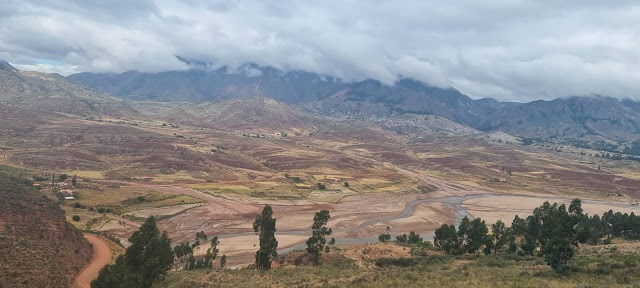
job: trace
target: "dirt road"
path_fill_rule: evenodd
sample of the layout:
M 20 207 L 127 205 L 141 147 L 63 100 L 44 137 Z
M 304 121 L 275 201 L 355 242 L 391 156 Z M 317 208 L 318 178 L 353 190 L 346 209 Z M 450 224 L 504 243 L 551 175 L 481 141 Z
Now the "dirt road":
M 81 272 L 77 277 L 74 283 L 73 288 L 89 288 L 91 281 L 97 278 L 100 269 L 104 266 L 110 261 L 111 257 L 111 252 L 109 247 L 105 241 L 99 236 L 88 233 L 83 234 L 87 240 L 93 245 L 93 255 L 91 261 Z

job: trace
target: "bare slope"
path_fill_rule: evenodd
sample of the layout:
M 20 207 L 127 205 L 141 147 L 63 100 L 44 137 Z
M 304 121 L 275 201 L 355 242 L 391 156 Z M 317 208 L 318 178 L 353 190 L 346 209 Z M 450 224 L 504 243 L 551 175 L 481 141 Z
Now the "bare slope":
M 85 87 L 71 83 L 65 78 L 58 74 L 48 74 L 30 71 L 14 71 L 0 64 L 0 101 L 4 104 L 25 107 L 35 110 L 66 113 L 85 116 L 100 115 L 108 115 L 118 117 L 127 115 L 138 116 L 140 115 L 122 101 L 103 94 L 99 94 Z
M 90 260 L 92 252 L 90 245 L 84 238 L 82 234 L 66 221 L 63 211 L 50 200 L 41 194 L 22 184 L 16 179 L 10 178 L 0 173 L 0 229 L 0 287 L 70 287 L 76 275 L 85 264 Z

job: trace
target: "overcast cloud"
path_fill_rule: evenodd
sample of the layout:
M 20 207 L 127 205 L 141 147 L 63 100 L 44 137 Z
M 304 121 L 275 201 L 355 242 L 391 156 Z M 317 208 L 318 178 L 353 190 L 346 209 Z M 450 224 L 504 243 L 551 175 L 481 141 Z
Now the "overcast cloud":
M 428 1 L 355 1 L 295 1 L 289 0 L 267 1 L 125 0 L 107 1 L 61 0 L 5 0 L 0 2 L 0 56 L 20 69 L 69 74 L 79 72 L 121 72 L 132 70 L 152 72 L 188 68 L 172 55 L 236 67 L 251 62 L 286 69 L 300 69 L 335 76 L 349 82 L 372 78 L 391 84 L 400 77 L 410 77 L 441 87 L 452 86 L 474 98 L 491 97 L 501 100 L 525 101 L 575 95 L 599 94 L 622 98 L 640 99 L 640 1 L 569 0 L 561 1 L 490 0 Z

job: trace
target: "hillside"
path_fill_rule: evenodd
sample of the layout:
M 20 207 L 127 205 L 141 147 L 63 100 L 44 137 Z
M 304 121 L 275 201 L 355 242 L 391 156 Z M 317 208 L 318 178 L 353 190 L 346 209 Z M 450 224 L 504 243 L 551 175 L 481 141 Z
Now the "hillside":
M 235 71 L 223 67 L 216 70 L 208 70 L 202 65 L 186 71 L 171 71 L 159 73 L 144 73 L 133 71 L 117 74 L 80 73 L 67 77 L 71 81 L 119 97 L 128 99 L 173 102 L 217 102 L 230 99 L 260 97 L 270 98 L 285 103 L 298 105 L 318 114 L 337 118 L 362 120 L 401 133 L 444 132 L 454 134 L 465 134 L 474 133 L 473 128 L 489 132 L 500 131 L 523 137 L 582 139 L 587 141 L 604 140 L 627 141 L 640 139 L 638 124 L 640 117 L 640 104 L 630 100 L 621 101 L 605 97 L 579 97 L 561 98 L 550 101 L 535 101 L 527 103 L 500 102 L 490 98 L 474 100 L 451 87 L 443 89 L 410 79 L 403 79 L 390 86 L 375 80 L 347 83 L 326 76 L 300 71 L 281 71 L 271 67 L 247 65 Z M 442 117 L 448 121 L 434 121 L 433 116 Z
M 64 113 L 87 116 L 92 115 L 109 115 L 115 117 L 119 117 L 127 115 L 140 116 L 137 112 L 129 107 L 121 100 L 105 95 L 96 93 L 85 87 L 71 83 L 64 77 L 58 74 L 51 74 L 29 71 L 18 71 L 0 65 L 0 103 L 28 108 L 33 110 Z
M 505 107 L 476 125 L 476 128 L 487 131 L 498 130 L 528 137 L 553 138 L 607 138 L 628 141 L 640 138 L 640 105 L 636 102 L 629 100 L 622 101 L 612 98 L 597 96 L 590 97 L 574 97 L 557 99 L 550 101 L 536 101 L 520 105 Z
M 133 108 L 148 116 L 164 120 L 169 122 L 228 131 L 242 131 L 263 130 L 271 132 L 276 132 L 298 130 L 311 130 L 318 126 L 331 126 L 335 120 L 326 118 L 287 104 L 275 101 L 269 98 L 253 98 L 234 99 L 215 103 L 171 103 L 130 101 Z
M 572 260 L 573 270 L 565 274 L 558 274 L 545 264 L 541 257 L 526 256 L 514 254 L 482 255 L 454 256 L 444 255 L 439 251 L 428 251 L 405 245 L 388 243 L 359 245 L 335 249 L 325 256 L 321 266 L 303 265 L 303 252 L 299 251 L 279 256 L 276 268 L 266 271 L 258 271 L 253 267 L 241 269 L 174 271 L 169 273 L 166 280 L 159 283 L 159 287 L 169 288 L 222 287 L 250 286 L 255 287 L 633 287 L 639 280 L 638 256 L 639 248 L 635 243 L 602 246 L 581 252 Z
M 70 287 L 75 277 L 82 267 L 91 259 L 92 249 L 81 233 L 65 220 L 64 211 L 46 197 L 23 184 L 18 179 L 12 178 L 0 173 L 0 222 L 0 287 Z

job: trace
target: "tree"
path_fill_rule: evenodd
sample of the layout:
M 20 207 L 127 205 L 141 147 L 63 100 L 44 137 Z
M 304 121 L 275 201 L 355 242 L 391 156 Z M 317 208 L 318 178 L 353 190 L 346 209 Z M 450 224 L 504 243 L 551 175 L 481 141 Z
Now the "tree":
M 399 243 L 407 243 L 408 241 L 408 236 L 407 234 L 403 234 L 401 235 L 397 235 L 396 238 L 396 242 Z
M 218 243 L 219 245 L 218 236 L 213 236 L 211 242 L 211 246 L 206 252 L 202 268 L 209 268 L 209 269 L 213 268 L 213 262 L 217 257 L 219 250 L 217 247 Z
M 487 243 L 487 239 L 488 229 L 485 223 L 485 221 L 479 218 L 475 218 L 473 221 L 469 221 L 468 217 L 465 216 L 462 220 L 459 226 L 457 234 L 459 239 L 460 253 L 466 253 L 475 254 L 481 247 Z
M 332 235 L 332 229 L 325 227 L 330 218 L 329 210 L 322 210 L 315 213 L 314 220 L 312 227 L 312 236 L 306 241 L 307 247 L 307 253 L 312 255 L 314 264 L 317 265 L 320 263 L 320 258 L 321 252 L 326 242 L 325 236 Z
M 139 230 L 133 233 L 129 240 L 131 244 L 127 249 L 124 255 L 119 257 L 114 265 L 108 265 L 102 268 L 98 277 L 91 283 L 91 287 L 99 288 L 104 287 L 134 287 L 149 288 L 156 282 L 161 279 L 172 266 L 174 258 L 174 253 L 171 248 L 170 240 L 166 232 L 160 233 L 157 228 L 155 217 L 149 217 Z
M 77 183 L 77 177 L 74 173 L 74 176 L 72 178 L 72 186 L 75 187 Z
M 133 270 L 137 277 L 137 282 L 139 287 L 151 287 L 153 282 L 165 275 L 172 265 L 174 257 L 169 238 L 166 231 L 160 234 L 154 217 L 149 217 L 139 230 L 133 233 L 129 240 L 131 244 L 125 253 L 125 258 L 126 262 Z
M 76 215 L 73 215 L 72 219 L 74 219 L 72 220 L 77 222 L 80 221 L 80 216 Z
M 512 254 L 517 252 L 517 247 L 518 249 L 515 239 L 517 238 L 513 235 L 510 235 L 509 238 L 509 242 L 508 253 Z
M 533 255 L 535 250 L 537 246 L 537 242 L 536 238 L 532 235 L 525 235 L 522 241 L 521 242 L 521 249 L 528 255 L 534 256 Z
M 492 237 L 486 237 L 485 240 L 483 252 L 485 255 L 489 255 L 493 252 L 491 251 L 496 251 L 495 249 L 495 245 L 494 238 Z
M 217 236 L 213 236 L 211 240 L 211 248 L 213 256 L 213 261 L 217 257 L 219 250 L 217 247 L 220 242 Z
M 384 243 L 386 243 L 390 241 L 391 239 L 391 235 L 387 233 L 382 233 L 384 234 L 380 234 L 378 238 L 379 242 Z
M 177 245 L 174 248 L 174 254 L 177 260 L 182 264 L 187 264 L 189 263 L 185 260 L 188 260 L 188 256 L 190 256 L 194 253 L 193 249 L 189 243 L 185 243 Z M 184 265 L 182 269 L 188 269 L 188 265 Z
M 66 174 L 61 174 L 58 179 L 58 182 L 64 182 L 68 177 L 68 175 Z
M 114 264 L 104 266 L 99 272 L 98 277 L 91 282 L 91 288 L 121 288 L 136 287 L 136 277 L 130 269 L 125 263 L 124 255 L 119 255 Z
M 499 249 L 500 250 L 503 246 L 507 244 L 509 240 L 509 233 L 508 229 L 505 228 L 505 224 L 500 220 L 497 220 L 496 223 L 492 224 L 492 234 L 494 245 L 494 257 L 497 253 Z
M 459 251 L 454 251 L 459 253 L 462 254 L 466 253 L 469 249 L 468 244 L 470 241 L 469 236 L 471 229 L 471 222 L 470 220 L 467 216 L 463 217 L 463 218 L 458 226 L 457 234 L 458 240 L 458 244 L 460 248 Z
M 410 233 L 408 237 L 407 242 L 409 244 L 415 244 L 423 242 L 423 239 L 417 234 L 413 231 L 410 231 Z
M 256 253 L 256 266 L 258 270 L 267 270 L 271 268 L 271 259 L 277 257 L 277 249 L 278 243 L 275 237 L 276 227 L 276 219 L 272 217 L 273 212 L 271 206 L 267 205 L 266 204 L 261 214 L 256 216 L 253 226 L 254 231 L 259 235 L 260 248 Z
M 546 212 L 542 218 L 542 223 L 538 240 L 542 246 L 541 252 L 545 257 L 546 262 L 557 272 L 565 272 L 568 268 L 568 260 L 572 258 L 578 245 L 578 241 L 577 232 L 575 228 L 582 214 L 582 210 L 580 200 L 573 200 L 568 213 L 565 204 L 558 206 L 555 202 Z
M 221 256 L 220 263 L 220 268 L 224 268 L 226 265 L 226 258 L 227 260 L 226 254 L 224 254 Z
M 436 229 L 434 238 L 434 242 L 435 246 L 441 249 L 444 253 L 449 254 L 455 253 L 459 248 L 459 242 L 455 227 L 454 225 L 442 224 L 440 228 Z
M 513 220 L 512 223 L 511 228 L 512 232 L 516 235 L 522 235 L 526 233 L 527 227 L 527 220 L 516 215 Z

